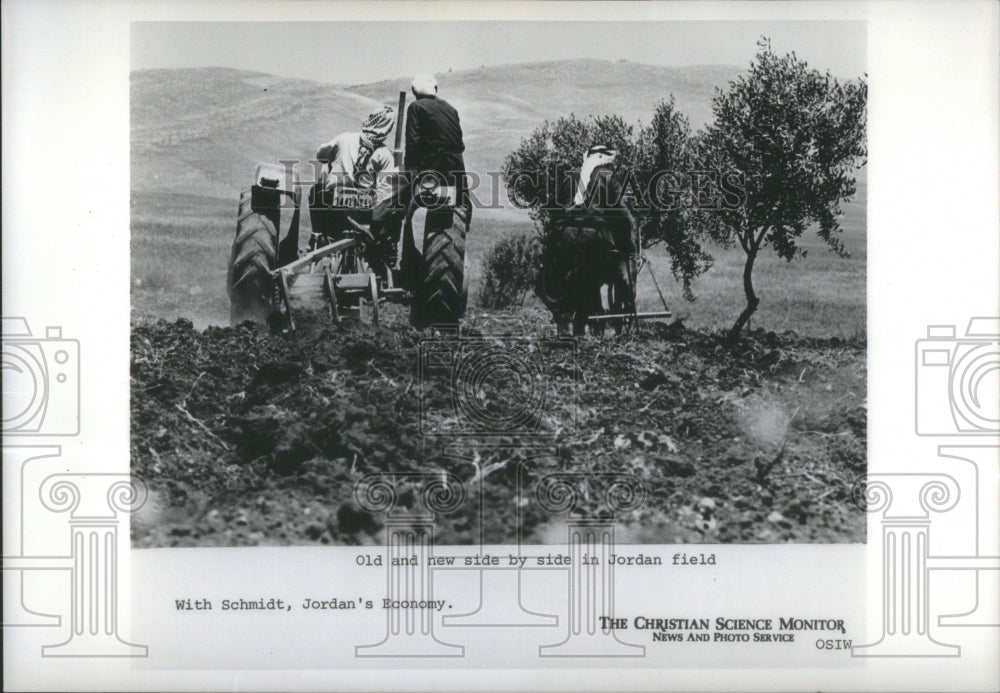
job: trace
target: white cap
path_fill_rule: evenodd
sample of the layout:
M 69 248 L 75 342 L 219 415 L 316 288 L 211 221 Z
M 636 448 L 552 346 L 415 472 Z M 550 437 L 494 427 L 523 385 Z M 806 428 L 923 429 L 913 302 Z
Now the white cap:
M 413 91 L 416 95 L 423 96 L 432 96 L 436 95 L 437 89 L 437 81 L 433 74 L 427 73 L 420 73 L 413 78 L 411 85 Z

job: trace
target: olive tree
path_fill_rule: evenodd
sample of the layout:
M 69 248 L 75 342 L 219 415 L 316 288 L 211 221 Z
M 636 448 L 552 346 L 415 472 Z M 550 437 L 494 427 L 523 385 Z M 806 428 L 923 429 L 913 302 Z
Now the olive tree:
M 714 235 L 721 227 L 706 222 L 706 217 L 715 213 L 716 207 L 726 203 L 722 194 L 723 179 L 710 175 L 719 173 L 704 170 L 701 151 L 703 147 L 700 134 L 693 134 L 688 120 L 676 107 L 673 95 L 657 104 L 650 125 L 640 130 L 635 167 L 637 186 L 645 194 L 645 204 L 640 207 L 637 215 L 644 247 L 663 243 L 670 256 L 672 276 L 682 283 L 685 299 L 694 300 L 691 285 L 692 280 L 712 267 L 713 258 L 704 248 L 705 239 L 725 245 L 725 235 Z M 715 198 L 702 194 L 707 187 L 716 194 Z
M 704 167 L 742 172 L 745 197 L 742 205 L 718 210 L 705 218 L 714 237 L 736 239 L 746 256 L 742 278 L 747 304 L 730 330 L 730 338 L 735 340 L 760 303 L 752 282 L 753 265 L 760 252 L 769 246 L 786 262 L 804 253 L 797 244 L 804 231 L 812 225 L 831 250 L 841 256 L 849 255 L 840 239 L 840 205 L 856 193 L 855 171 L 866 162 L 866 115 L 867 85 L 863 78 L 844 82 L 811 68 L 793 53 L 780 56 L 772 51 L 769 40 L 761 38 L 758 51 L 747 72 L 729 83 L 727 89 L 717 89 L 712 103 L 713 121 L 706 129 L 701 152 Z

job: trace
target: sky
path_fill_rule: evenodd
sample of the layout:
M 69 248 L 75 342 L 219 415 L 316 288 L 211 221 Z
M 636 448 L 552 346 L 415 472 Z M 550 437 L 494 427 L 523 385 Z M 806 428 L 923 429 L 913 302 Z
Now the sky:
M 344 85 L 361 84 L 427 72 L 437 73 L 485 66 L 579 58 L 622 60 L 665 66 L 707 65 L 747 65 L 753 57 L 759 36 L 767 35 L 777 53 L 794 52 L 814 67 L 842 78 L 860 77 L 866 70 L 866 28 L 864 22 L 802 21 L 744 22 L 532 22 L 492 21 L 488 22 L 241 22 L 133 22 L 131 26 L 131 69 L 191 67 L 228 67 Z

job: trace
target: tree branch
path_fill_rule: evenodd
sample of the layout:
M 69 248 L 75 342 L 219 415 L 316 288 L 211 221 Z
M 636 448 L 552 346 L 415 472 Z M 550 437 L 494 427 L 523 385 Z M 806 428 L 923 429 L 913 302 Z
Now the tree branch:
M 749 255 L 751 251 L 748 246 L 747 241 L 743 232 L 737 231 L 736 235 L 742 249 L 743 249 L 744 253 Z
M 774 226 L 769 224 L 770 225 L 765 225 L 760 234 L 755 238 L 754 245 L 754 250 L 757 251 L 761 246 L 761 244 L 765 236 Z

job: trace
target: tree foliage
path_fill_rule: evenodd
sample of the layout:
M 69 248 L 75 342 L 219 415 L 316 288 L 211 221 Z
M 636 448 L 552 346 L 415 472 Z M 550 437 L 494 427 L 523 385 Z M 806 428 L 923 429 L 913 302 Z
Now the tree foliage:
M 645 247 L 661 242 L 670 254 L 672 275 L 682 283 L 685 298 L 692 301 L 691 281 L 712 266 L 713 258 L 704 248 L 704 242 L 713 238 L 707 233 L 717 228 L 704 222 L 703 217 L 715 210 L 701 207 L 697 198 L 697 185 L 694 177 L 701 168 L 700 137 L 692 134 L 688 119 L 677 110 L 673 95 L 657 104 L 650 126 L 642 128 L 639 137 L 635 174 L 647 197 L 646 209 L 637 214 Z M 724 244 L 725 236 L 720 236 L 717 241 Z
M 531 218 L 545 231 L 550 230 L 554 214 L 572 202 L 584 153 L 595 144 L 604 144 L 618 151 L 618 169 L 632 168 L 638 144 L 634 127 L 627 124 L 618 116 L 604 116 L 581 119 L 572 114 L 552 122 L 546 121 L 524 140 L 505 160 L 504 172 L 508 188 L 508 195 L 517 205 L 528 208 Z
M 616 173 L 624 187 L 625 200 L 639 223 L 643 248 L 662 242 L 670 253 L 672 274 L 683 284 L 686 297 L 693 299 L 690 289 L 692 279 L 710 267 L 712 259 L 702 246 L 702 226 L 692 223 L 697 214 L 684 191 L 688 183 L 685 175 L 695 165 L 696 151 L 687 119 L 678 112 L 672 97 L 658 105 L 650 125 L 638 127 L 627 124 L 619 116 L 604 116 L 581 119 L 573 115 L 552 122 L 546 121 L 521 143 L 506 159 L 504 169 L 509 199 L 527 209 L 543 235 L 552 229 L 559 211 L 572 202 L 584 153 L 594 144 L 603 144 L 617 150 Z M 658 194 L 661 201 L 677 203 L 675 208 L 657 204 L 653 196 Z M 655 175 L 663 170 L 677 176 Z
M 866 117 L 867 85 L 863 78 L 841 83 L 829 74 L 812 69 L 792 52 L 781 57 L 772 51 L 769 40 L 762 38 L 758 43 L 759 49 L 746 74 L 732 81 L 725 90 L 717 90 L 712 105 L 714 117 L 702 140 L 702 159 L 706 167 L 739 170 L 744 176 L 745 203 L 735 208 L 724 208 L 706 218 L 712 237 L 736 239 L 745 253 L 744 283 L 747 305 L 731 329 L 731 336 L 735 339 L 760 303 L 752 284 L 753 263 L 761 250 L 769 246 L 787 262 L 802 253 L 797 241 L 808 227 L 816 225 L 817 234 L 840 256 L 848 255 L 840 238 L 840 204 L 856 194 L 855 170 L 866 162 Z
M 794 54 L 775 55 L 767 38 L 762 38 L 747 72 L 716 91 L 712 104 L 714 119 L 702 132 L 692 133 L 688 120 L 677 110 L 673 97 L 659 103 L 648 126 L 631 126 L 615 115 L 581 119 L 573 116 L 543 123 L 506 158 L 504 169 L 510 200 L 527 209 L 541 232 L 551 231 L 559 210 L 571 204 L 583 155 L 593 144 L 604 144 L 618 150 L 617 172 L 640 228 L 643 248 L 662 242 L 670 254 L 672 275 L 682 283 L 686 298 L 692 299 L 691 281 L 713 265 L 705 246 L 710 242 L 727 248 L 738 243 L 746 255 L 743 281 L 747 304 L 730 331 L 734 340 L 760 304 L 752 283 L 753 264 L 761 250 L 769 247 L 787 261 L 805 253 L 797 242 L 812 225 L 834 253 L 848 255 L 840 237 L 841 204 L 856 194 L 855 171 L 866 162 L 867 85 L 863 78 L 844 82 L 811 68 Z

